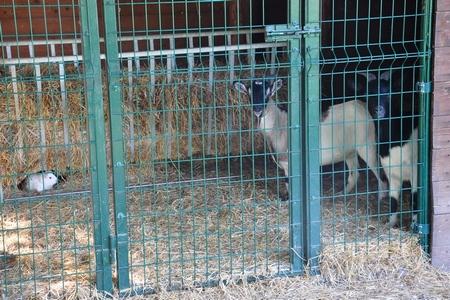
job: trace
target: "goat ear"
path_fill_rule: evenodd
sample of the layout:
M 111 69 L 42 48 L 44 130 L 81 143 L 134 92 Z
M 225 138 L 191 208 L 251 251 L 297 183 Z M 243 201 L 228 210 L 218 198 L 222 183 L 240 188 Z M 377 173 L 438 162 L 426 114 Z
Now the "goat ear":
M 377 76 L 374 73 L 370 72 L 358 72 L 357 74 L 360 76 L 364 76 L 362 77 L 366 78 L 366 81 L 369 82 L 376 80 L 377 80 Z
M 243 93 L 247 95 L 249 94 L 247 87 L 242 83 L 238 81 L 234 81 L 233 84 L 234 87 L 236 91 L 241 92 L 239 93 Z
M 390 81 L 390 77 L 391 77 L 390 71 L 386 71 L 380 74 L 380 80 L 384 80 L 389 82 Z
M 277 79 L 271 83 L 269 91 L 269 95 L 266 95 L 270 97 L 274 96 L 277 91 L 281 88 L 283 83 L 281 79 Z
M 358 93 L 362 93 L 365 91 L 367 83 L 377 79 L 375 74 L 374 74 L 370 72 L 358 72 L 356 75 L 356 79 L 350 78 L 352 79 L 347 80 L 347 87 L 354 92 Z

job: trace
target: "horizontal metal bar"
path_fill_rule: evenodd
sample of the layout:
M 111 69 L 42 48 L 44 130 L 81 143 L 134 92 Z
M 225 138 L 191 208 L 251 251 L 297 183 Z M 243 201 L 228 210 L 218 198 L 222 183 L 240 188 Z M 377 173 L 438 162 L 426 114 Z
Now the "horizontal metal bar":
M 259 49 L 277 47 L 283 47 L 287 46 L 287 43 L 258 43 L 256 44 L 227 45 L 222 46 L 218 46 L 206 47 L 187 49 L 188 48 L 180 49 L 157 50 L 151 51 L 129 52 L 120 53 L 118 58 L 124 58 L 150 56 L 165 56 L 187 54 L 192 54 L 205 53 L 218 52 L 235 51 L 253 49 Z
M 128 52 L 120 53 L 118 59 L 127 58 L 167 56 L 187 54 L 212 53 L 241 50 L 270 48 L 275 47 L 283 47 L 287 46 L 287 43 L 259 43 L 257 44 L 230 45 L 206 47 L 187 49 L 187 48 L 178 49 L 156 50 L 150 51 Z M 68 56 L 43 57 L 27 58 L 19 58 L 3 59 L 3 65 L 37 64 L 46 63 L 80 62 L 84 59 L 82 55 L 72 55 Z M 104 60 L 105 58 L 105 54 L 101 54 L 99 59 Z
M 176 39 L 181 38 L 217 36 L 232 35 L 241 35 L 251 33 L 264 33 L 264 28 L 258 28 L 256 29 L 234 30 L 227 31 L 223 30 L 221 31 L 199 32 L 185 33 L 163 34 L 132 36 L 119 36 L 117 41 L 128 41 L 157 40 L 170 39 L 174 38 Z M 11 46 L 25 46 L 52 45 L 75 44 L 81 44 L 81 38 L 75 38 L 73 39 L 63 39 L 41 40 L 25 40 L 0 42 L 0 46 L 4 47 Z M 100 42 L 103 43 L 105 42 L 104 38 L 100 38 Z

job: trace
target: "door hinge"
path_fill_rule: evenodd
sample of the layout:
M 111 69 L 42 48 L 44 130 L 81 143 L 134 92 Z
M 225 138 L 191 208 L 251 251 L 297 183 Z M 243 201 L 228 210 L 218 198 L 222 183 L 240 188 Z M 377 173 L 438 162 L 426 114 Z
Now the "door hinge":
M 424 235 L 428 235 L 430 232 L 430 228 L 429 224 L 420 224 L 414 223 L 416 224 L 412 224 L 412 228 L 413 232 Z
M 269 25 L 265 26 L 265 38 L 266 42 L 286 41 L 286 40 L 294 38 L 299 38 L 303 35 L 308 34 L 317 34 L 321 31 L 319 23 L 310 23 L 306 24 L 302 27 L 296 23 L 292 23 L 290 24 L 285 24 Z
M 431 91 L 431 82 L 423 82 L 421 81 L 416 83 L 416 90 L 421 93 L 430 93 Z

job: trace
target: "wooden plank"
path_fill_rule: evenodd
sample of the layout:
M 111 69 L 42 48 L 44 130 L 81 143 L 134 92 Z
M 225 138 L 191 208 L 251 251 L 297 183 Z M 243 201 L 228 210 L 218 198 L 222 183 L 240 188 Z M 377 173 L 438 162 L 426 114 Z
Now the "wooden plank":
M 437 12 L 436 15 L 436 27 L 435 40 L 435 47 L 446 47 L 450 46 L 450 26 L 449 28 L 450 20 L 450 11 L 445 11 L 447 12 Z
M 450 99 L 450 81 L 436 81 L 433 83 L 434 85 L 433 100 L 433 116 L 437 116 L 450 115 L 450 101 L 447 100 Z
M 432 121 L 433 125 L 432 124 L 433 134 L 433 148 L 436 149 L 446 148 L 450 148 L 450 117 L 449 115 L 446 115 L 442 116 L 434 116 Z
M 444 271 L 450 272 L 450 246 L 445 246 L 447 247 L 433 247 L 431 253 L 431 257 L 432 265 L 435 267 Z
M 448 66 L 448 60 L 450 56 L 450 47 L 446 47 L 442 48 L 435 48 L 434 70 L 434 81 L 450 81 L 450 69 Z
M 3 0 L 2 3 L 3 6 L 10 6 L 13 2 L 16 6 L 20 6 L 29 5 L 31 1 L 34 5 L 38 5 L 44 2 L 44 0 L 37 0 L 33 1 L 27 0 Z M 74 1 L 72 0 L 45 0 L 45 5 L 56 5 L 59 3 L 62 5 L 66 6 L 68 5 L 73 6 Z
M 447 167 L 450 159 L 450 150 L 449 148 L 446 148 L 442 149 L 436 149 L 432 150 L 432 175 L 433 181 L 445 181 L 450 180 L 450 168 Z
M 67 34 L 71 33 L 73 38 L 73 32 L 80 32 L 79 28 L 78 19 L 74 19 L 71 17 L 61 18 L 57 18 L 53 17 L 47 18 L 33 16 L 30 24 L 30 19 L 21 18 L 17 20 L 17 30 L 13 21 L 2 24 L 4 39 L 6 41 L 9 35 L 14 36 L 20 35 L 22 39 L 25 36 L 31 36 L 32 31 L 34 38 L 39 35 L 53 35 L 63 33 Z
M 433 210 L 434 214 L 438 215 L 439 214 L 450 214 L 450 180 L 446 181 L 442 181 L 432 182 L 433 196 Z
M 437 0 L 436 3 L 436 11 L 450 11 L 450 0 Z
M 439 247 L 450 246 L 450 234 L 448 234 L 450 227 L 450 214 L 442 214 L 440 215 L 434 215 L 433 219 L 433 223 L 432 228 L 433 226 L 432 235 L 432 246 L 435 247 Z
M 58 18 L 76 17 L 78 18 L 79 14 L 78 10 L 76 6 L 69 6 L 61 4 L 60 11 L 57 6 L 52 6 L 48 5 L 46 0 L 45 6 L 38 6 L 34 5 L 32 6 L 26 5 L 18 6 L 18 5 L 6 7 L 3 4 L 0 8 L 0 16 L 4 19 L 14 20 L 14 18 L 19 19 L 29 20 L 30 16 L 32 17 L 39 16 L 45 16 L 48 18 Z

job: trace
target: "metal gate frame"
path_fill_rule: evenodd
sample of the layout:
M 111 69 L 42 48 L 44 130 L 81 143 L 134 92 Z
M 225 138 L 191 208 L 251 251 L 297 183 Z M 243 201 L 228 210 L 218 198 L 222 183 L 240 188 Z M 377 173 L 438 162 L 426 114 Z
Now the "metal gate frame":
M 108 177 L 106 149 L 106 138 L 105 123 L 103 109 L 102 76 L 100 54 L 100 42 L 98 21 L 97 2 L 88 0 L 80 0 L 80 13 L 82 38 L 83 60 L 85 76 L 85 88 L 88 107 L 89 147 L 93 213 L 94 237 L 94 244 L 96 264 L 96 279 L 97 289 L 101 291 L 112 292 L 112 287 L 111 240 L 109 221 L 109 206 Z
M 130 288 L 128 253 L 128 237 L 125 183 L 125 159 L 121 132 L 112 128 L 122 128 L 121 95 L 121 88 L 118 76 L 120 72 L 117 37 L 116 4 L 114 0 L 103 0 L 107 72 L 110 120 L 111 146 L 113 173 L 114 218 L 115 232 L 111 234 L 110 227 L 106 149 L 106 128 L 103 116 L 103 111 L 102 86 L 98 16 L 96 1 L 80 0 L 80 14 L 82 22 L 83 54 L 86 77 L 86 94 L 89 112 L 90 153 L 93 207 L 94 207 L 94 229 L 97 290 L 109 292 L 113 291 L 112 276 L 112 264 L 115 259 L 117 271 L 117 287 L 121 293 Z M 293 274 L 304 272 L 305 262 L 309 264 L 311 273 L 318 273 L 318 257 L 320 249 L 320 184 L 319 129 L 320 111 L 319 107 L 320 89 L 318 80 L 319 68 L 320 34 L 316 32 L 296 35 L 288 38 L 291 63 L 289 83 L 290 107 L 289 112 L 290 122 L 290 174 L 291 178 L 290 191 L 290 236 L 291 270 Z M 418 228 L 424 248 L 428 249 L 428 131 L 429 93 L 421 93 L 421 108 L 425 116 L 420 123 L 420 135 L 425 139 L 420 146 L 421 167 L 419 172 L 421 183 L 419 224 Z M 315 0 L 290 0 L 289 5 L 289 24 L 302 24 L 302 29 L 320 26 L 320 2 Z M 423 27 L 424 42 L 422 50 L 424 66 L 422 73 L 422 80 L 428 82 L 430 77 L 431 35 L 431 14 L 432 4 L 425 0 Z

